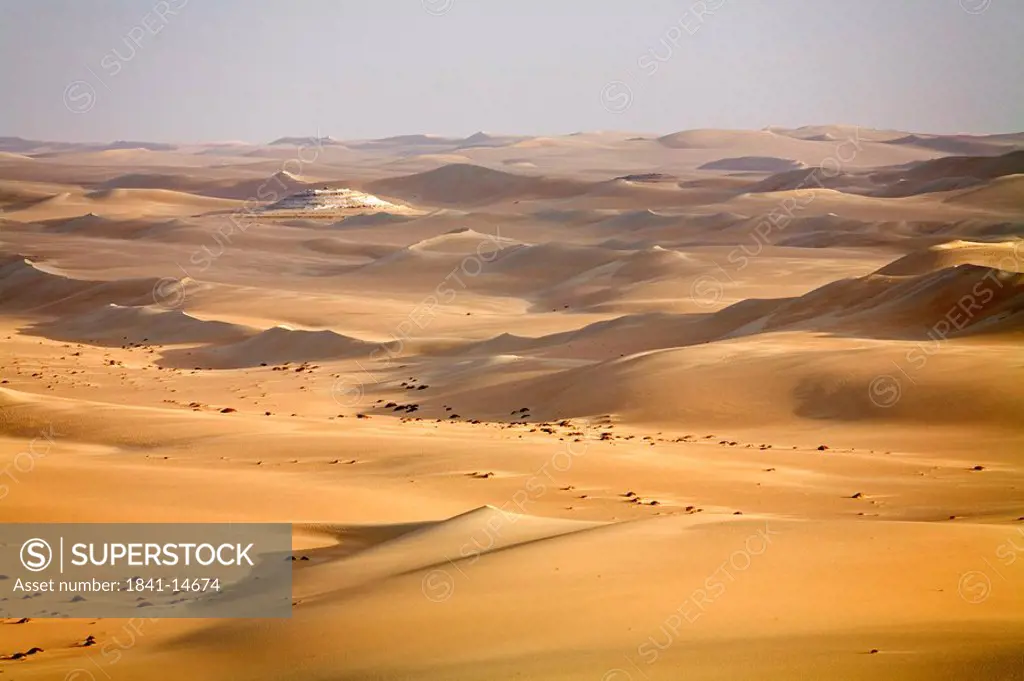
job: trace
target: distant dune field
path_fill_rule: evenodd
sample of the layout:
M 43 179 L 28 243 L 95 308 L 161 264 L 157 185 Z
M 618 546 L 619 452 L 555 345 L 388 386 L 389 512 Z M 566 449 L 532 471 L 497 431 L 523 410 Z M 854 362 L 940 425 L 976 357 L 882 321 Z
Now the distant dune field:
M 1024 539 L 1024 136 L 939 135 L 828 125 L 794 129 L 686 130 L 663 136 L 608 132 L 541 137 L 476 133 L 464 138 L 414 134 L 375 140 L 283 137 L 268 144 L 76 144 L 0 137 L 0 470 L 8 470 L 40 432 L 55 434 L 45 456 L 0 488 L 4 522 L 285 522 L 293 524 L 293 615 L 289 620 L 159 620 L 109 665 L 95 652 L 124 637 L 125 621 L 33 618 L 0 623 L 0 657 L 41 647 L 25 659 L 0 659 L 0 679 L 90 679 L 312 681 L 371 679 L 636 681 L 666 679 L 1010 680 L 1024 675 Z M 318 148 L 316 164 L 293 162 L 311 144 Z

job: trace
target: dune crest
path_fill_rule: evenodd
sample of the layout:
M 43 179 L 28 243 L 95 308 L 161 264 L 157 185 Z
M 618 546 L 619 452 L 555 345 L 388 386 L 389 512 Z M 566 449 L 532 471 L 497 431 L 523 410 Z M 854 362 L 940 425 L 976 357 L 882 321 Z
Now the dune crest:
M 166 353 L 164 362 L 169 366 L 189 367 L 199 365 L 214 369 L 234 369 L 267 365 L 279 365 L 336 359 L 367 354 L 377 346 L 328 330 L 312 330 L 296 329 L 283 324 L 251 335 L 241 340 L 208 346 L 192 350 L 177 350 Z
M 144 306 L 124 306 L 111 303 L 105 307 L 72 316 L 37 324 L 29 328 L 31 332 L 48 338 L 101 345 L 123 346 L 128 343 L 143 345 L 167 345 L 235 340 L 256 334 L 256 329 L 214 320 L 202 320 L 179 310 L 172 310 L 152 305 Z
M 147 305 L 154 303 L 154 290 L 163 280 L 156 278 L 125 279 L 109 281 L 87 280 L 73 278 L 57 268 L 18 256 L 0 261 L 0 308 L 38 314 L 55 314 L 93 308 L 111 303 L 124 306 Z
M 374 181 L 368 185 L 371 190 L 386 196 L 394 196 L 433 205 L 480 205 L 503 200 L 567 197 L 586 191 L 586 185 L 572 181 L 533 176 L 518 175 L 479 166 L 463 164 L 450 164 L 434 170 L 408 176 Z

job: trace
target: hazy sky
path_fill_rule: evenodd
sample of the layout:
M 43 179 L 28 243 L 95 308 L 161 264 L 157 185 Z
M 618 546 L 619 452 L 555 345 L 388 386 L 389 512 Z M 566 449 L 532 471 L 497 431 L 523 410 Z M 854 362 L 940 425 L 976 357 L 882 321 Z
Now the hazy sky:
M 837 123 L 928 132 L 1003 132 L 1024 130 L 1024 0 L 360 0 L 0 0 L 0 135 L 79 141 L 142 140 L 157 141 L 268 140 L 281 136 L 323 134 L 345 139 L 416 133 L 465 135 L 481 129 L 499 133 L 554 134 L 603 129 L 667 132 L 698 127 L 741 128 Z

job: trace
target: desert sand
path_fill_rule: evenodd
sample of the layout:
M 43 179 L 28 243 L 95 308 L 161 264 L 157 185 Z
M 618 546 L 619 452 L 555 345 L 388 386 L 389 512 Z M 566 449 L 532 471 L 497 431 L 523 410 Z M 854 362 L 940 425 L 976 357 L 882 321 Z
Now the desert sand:
M 133 147 L 2 139 L 0 158 L 0 520 L 6 522 L 288 522 L 294 526 L 294 607 L 291 620 L 5 620 L 0 626 L 0 656 L 41 647 L 25 660 L 0 660 L 1 679 L 140 680 L 544 679 L 604 681 L 766 679 L 1022 679 L 1024 671 L 1024 135 L 942 136 L 838 126 L 690 131 L 666 135 L 606 132 L 539 138 L 481 133 L 460 139 L 415 134 L 375 141 L 285 138 L 266 144 Z

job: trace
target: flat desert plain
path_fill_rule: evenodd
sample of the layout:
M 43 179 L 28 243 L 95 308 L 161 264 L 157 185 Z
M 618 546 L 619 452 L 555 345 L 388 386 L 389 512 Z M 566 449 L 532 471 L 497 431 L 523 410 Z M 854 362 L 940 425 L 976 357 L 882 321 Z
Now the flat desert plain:
M 0 519 L 6 522 L 288 522 L 294 526 L 293 618 L 286 620 L 5 620 L 0 626 L 0 656 L 42 648 L 26 658 L 0 660 L 0 680 L 258 681 L 439 680 L 1024 679 L 1024 134 L 939 136 L 841 126 L 746 131 L 690 130 L 664 136 L 615 131 L 540 138 L 478 133 L 462 140 L 418 134 L 379 140 L 286 138 L 265 144 L 78 144 L 2 138 L 0 147 Z

